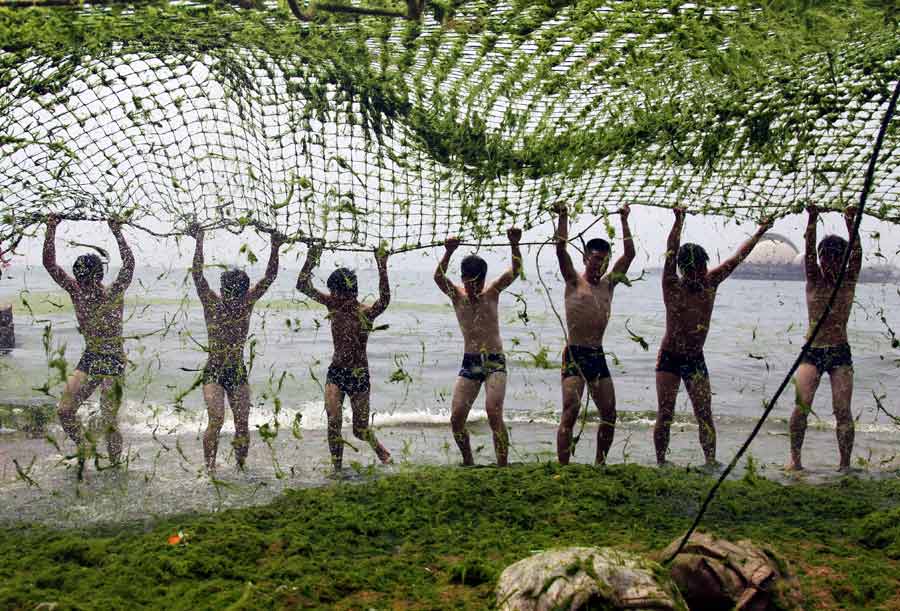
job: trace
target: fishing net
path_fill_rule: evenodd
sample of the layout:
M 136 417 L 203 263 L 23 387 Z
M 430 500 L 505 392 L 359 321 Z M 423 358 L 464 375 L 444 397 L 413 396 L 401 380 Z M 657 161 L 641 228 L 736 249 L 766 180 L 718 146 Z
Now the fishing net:
M 17 345 L 10 358 L 0 357 L 1 426 L 33 432 L 37 440 L 18 440 L 0 479 L 18 479 L 8 515 L 27 505 L 29 516 L 59 515 L 60 522 L 144 517 L 181 509 L 256 503 L 298 483 L 320 483 L 328 465 L 322 399 L 330 348 L 324 311 L 296 297 L 294 264 L 283 259 L 279 279 L 254 312 L 246 353 L 253 396 L 250 479 L 214 480 L 215 500 L 192 479 L 203 475 L 204 398 L 198 390 L 208 342 L 189 278 L 178 264 L 180 237 L 195 220 L 215 235 L 253 230 L 324 239 L 331 250 L 409 250 L 434 246 L 452 234 L 490 249 L 511 223 L 527 228 L 549 221 L 556 201 L 600 218 L 623 203 L 669 208 L 677 205 L 738 221 L 794 212 L 809 203 L 836 210 L 858 201 L 876 132 L 900 73 L 897 11 L 891 2 L 707 2 L 702 5 L 658 0 L 623 2 L 428 2 L 421 21 L 349 14 L 347 4 L 300 21 L 285 7 L 163 2 L 44 8 L 12 7 L 0 0 L 0 267 L 35 254 L 48 213 L 73 221 L 125 220 L 129 240 L 145 246 L 126 300 L 127 373 L 122 411 L 131 477 L 126 494 L 107 494 L 102 477 L 70 497 L 63 472 L 74 467 L 71 446 L 57 426 L 56 403 L 82 343 L 69 302 L 42 273 L 12 267 L 18 286 L 0 285 L 17 309 Z M 432 284 L 433 260 L 391 258 L 394 299 L 372 347 L 373 419 L 398 462 L 457 462 L 447 424 L 460 347 L 447 299 Z M 561 279 L 542 278 L 540 247 L 524 251 L 538 267 L 505 293 L 503 329 L 510 366 L 510 404 L 518 403 L 510 449 L 513 460 L 553 460 L 564 324 L 554 315 Z M 769 370 L 783 368 L 802 334 L 802 293 L 777 286 L 767 293 L 747 284 L 723 309 L 735 335 L 708 348 L 738 368 L 726 394 L 731 416 L 746 408 L 741 393 L 763 394 Z M 636 282 L 631 291 L 617 290 L 616 309 L 624 313 L 603 339 L 622 394 L 616 460 L 628 462 L 650 447 L 645 425 L 654 419 L 651 345 L 663 334 L 658 283 Z M 853 341 L 871 359 L 859 386 L 888 414 L 894 379 L 877 373 L 896 364 L 896 337 L 889 325 L 893 288 L 865 292 L 865 328 Z M 889 123 L 865 213 L 892 224 L 900 221 L 900 121 Z M 92 247 L 98 225 L 65 222 L 71 246 Z M 347 421 L 342 436 L 360 462 L 374 459 Z M 80 411 L 95 441 L 103 438 L 94 401 Z M 322 265 L 359 265 L 372 257 L 328 253 Z M 475 437 L 478 459 L 491 455 L 491 433 L 485 424 Z M 377 275 L 360 268 L 361 294 L 376 292 Z M 397 9 L 375 0 L 352 4 L 361 11 Z M 24 411 L 33 419 L 20 426 L 3 410 Z M 263 258 L 250 253 L 251 236 L 239 250 L 251 265 Z M 642 248 L 650 241 L 646 224 L 634 232 Z M 222 441 L 220 466 L 234 454 Z M 770 456 L 783 451 L 779 440 L 764 451 Z M 683 514 L 693 514 L 695 502 L 684 498 Z
M 655 206 L 685 205 L 705 213 L 743 217 L 782 213 L 806 202 L 839 209 L 858 196 L 866 163 L 892 84 L 900 75 L 900 41 L 892 2 L 769 3 L 733 2 L 686 3 L 657 0 L 627 2 L 518 0 L 496 3 L 473 1 L 428 4 L 422 21 L 351 16 L 320 10 L 312 21 L 302 23 L 283 8 L 242 9 L 219 3 L 76 9 L 0 9 L 0 245 L 5 250 L 49 211 L 80 220 L 127 216 L 133 225 L 162 235 L 184 231 L 189 220 L 238 231 L 247 226 L 327 239 L 334 247 L 369 248 L 385 243 L 392 250 L 431 245 L 451 234 L 484 241 L 514 222 L 526 228 L 548 218 L 550 205 L 559 198 L 593 214 L 624 201 Z M 869 213 L 886 220 L 900 221 L 900 129 L 892 124 L 875 175 Z

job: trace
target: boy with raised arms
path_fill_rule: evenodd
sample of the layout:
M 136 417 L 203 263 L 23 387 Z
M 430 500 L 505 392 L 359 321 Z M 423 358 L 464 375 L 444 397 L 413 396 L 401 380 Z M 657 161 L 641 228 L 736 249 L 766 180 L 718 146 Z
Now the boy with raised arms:
M 500 293 L 511 285 L 521 271 L 522 263 L 519 245 L 522 233 L 519 228 L 510 228 L 507 232 L 512 254 L 512 267 L 490 283 L 486 285 L 487 263 L 476 255 L 466 256 L 461 263 L 461 275 L 463 286 L 456 285 L 445 276 L 451 257 L 460 244 L 459 238 L 450 238 L 445 243 L 445 252 L 434 274 L 435 283 L 449 298 L 454 308 L 464 341 L 464 356 L 453 393 L 451 416 L 451 428 L 465 465 L 473 465 L 474 461 L 466 422 L 469 412 L 483 385 L 486 387 L 486 410 L 489 424 L 493 433 L 493 440 L 498 466 L 506 466 L 508 461 L 508 433 L 503 420 L 503 408 L 506 386 L 506 362 L 499 330 L 498 306 Z
M 711 412 L 711 389 L 703 349 L 708 332 L 718 287 L 752 251 L 755 246 L 772 224 L 771 218 L 764 220 L 752 237 L 743 243 L 733 256 L 711 270 L 707 270 L 708 255 L 702 247 L 693 243 L 679 244 L 685 216 L 684 208 L 674 208 L 675 220 L 668 239 L 662 278 L 663 298 L 666 311 L 666 331 L 659 350 L 656 368 L 656 381 L 658 401 L 658 413 L 654 430 L 654 441 L 658 465 L 665 465 L 676 399 L 682 380 L 689 395 L 699 427 L 699 436 L 707 467 L 716 467 L 716 433 Z
M 102 260 L 95 254 L 85 254 L 78 257 L 73 266 L 74 279 L 56 264 L 55 245 L 56 230 L 60 222 L 59 216 L 52 215 L 48 218 L 43 253 L 43 264 L 53 280 L 69 294 L 74 307 L 79 331 L 85 340 L 85 349 L 73 373 L 69 376 L 58 405 L 59 418 L 65 432 L 79 448 L 79 463 L 83 464 L 85 457 L 83 433 L 76 411 L 99 387 L 101 415 L 104 424 L 109 460 L 114 465 L 119 464 L 122 448 L 122 437 L 118 430 L 117 417 L 122 398 L 123 378 L 126 362 L 123 333 L 124 295 L 132 280 L 135 266 L 134 256 L 122 233 L 120 221 L 110 219 L 108 224 L 117 242 L 122 260 L 122 267 L 112 285 L 105 287 L 102 283 L 104 273 Z
M 344 442 L 341 435 L 342 423 L 342 406 L 346 395 L 350 398 L 354 436 L 370 445 L 382 463 L 390 463 L 390 453 L 378 440 L 369 424 L 370 402 L 370 377 L 367 353 L 367 343 L 376 318 L 386 310 L 391 299 L 387 267 L 388 253 L 382 249 L 376 249 L 375 254 L 379 277 L 379 297 L 371 306 L 358 302 L 358 286 L 356 272 L 346 268 L 340 268 L 331 273 L 327 282 L 329 293 L 320 292 L 312 285 L 312 271 L 319 263 L 323 247 L 320 241 L 310 242 L 306 261 L 298 276 L 297 289 L 328 309 L 334 348 L 333 358 L 327 373 L 325 389 L 325 405 L 328 421 L 328 442 L 335 471 L 341 470 Z
M 280 246 L 287 240 L 282 234 L 272 233 L 269 259 L 264 277 L 251 289 L 248 275 L 242 270 L 227 270 L 221 274 L 221 296 L 211 289 L 204 275 L 204 231 L 195 223 L 189 227 L 189 233 L 196 241 L 192 270 L 192 277 L 203 308 L 208 338 L 208 359 L 202 372 L 203 394 L 208 409 L 208 425 L 203 437 L 205 465 L 210 473 L 215 472 L 219 435 L 224 422 L 225 399 L 226 395 L 234 417 L 235 434 L 232 442 L 237 466 L 243 470 L 249 447 L 249 412 L 251 404 L 250 390 L 243 352 L 248 338 L 251 317 L 255 304 L 266 292 L 277 276 Z
M 836 432 L 840 457 L 840 471 L 849 470 L 854 439 L 854 424 L 851 411 L 854 372 L 851 352 L 847 335 L 847 326 L 862 262 L 861 240 L 857 239 L 851 252 L 847 272 L 837 296 L 834 306 L 800 365 L 795 375 L 796 405 L 790 420 L 791 456 L 787 468 L 791 470 L 803 470 L 801 452 L 809 414 L 822 375 L 827 373 L 830 378 L 832 393 L 832 406 L 836 421 Z M 824 313 L 826 305 L 834 289 L 848 244 L 847 240 L 837 235 L 827 235 L 816 247 L 816 227 L 819 211 L 814 207 L 808 207 L 808 222 L 805 234 L 805 249 L 806 297 L 810 332 Z M 852 234 L 854 226 L 855 208 L 846 208 L 845 217 L 848 234 Z
M 557 451 L 560 464 L 568 464 L 572 450 L 573 428 L 577 419 L 586 384 L 601 417 L 597 435 L 596 464 L 605 462 L 614 437 L 616 419 L 615 392 L 603 347 L 603 338 L 610 316 L 613 291 L 617 284 L 623 280 L 636 254 L 628 222 L 630 209 L 626 204 L 620 210 L 624 251 L 607 274 L 612 246 L 605 240 L 597 238 L 587 242 L 583 258 L 584 272 L 577 272 L 567 251 L 568 231 L 567 207 L 563 202 L 555 206 L 559 215 L 556 236 L 556 251 L 560 269 L 565 282 L 565 305 L 568 342 L 563 354 L 562 389 L 563 410 L 557 435 Z

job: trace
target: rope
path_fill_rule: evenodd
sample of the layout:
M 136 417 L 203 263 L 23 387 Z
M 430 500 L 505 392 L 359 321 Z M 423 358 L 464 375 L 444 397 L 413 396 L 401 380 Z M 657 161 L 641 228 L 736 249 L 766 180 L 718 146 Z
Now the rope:
M 704 500 L 696 517 L 675 551 L 664 563 L 669 564 L 684 549 L 689 539 L 700 523 L 721 485 L 735 467 L 758 433 L 805 356 L 808 352 L 820 329 L 831 313 L 839 291 L 845 278 L 852 250 L 859 237 L 858 233 L 869 192 L 873 183 L 876 163 L 890 122 L 895 112 L 900 89 L 900 81 L 897 81 L 887 109 L 882 121 L 870 160 L 854 221 L 853 228 L 838 277 L 823 314 L 816 323 L 809 337 L 771 400 L 765 404 L 764 412 L 743 444 L 716 482 Z

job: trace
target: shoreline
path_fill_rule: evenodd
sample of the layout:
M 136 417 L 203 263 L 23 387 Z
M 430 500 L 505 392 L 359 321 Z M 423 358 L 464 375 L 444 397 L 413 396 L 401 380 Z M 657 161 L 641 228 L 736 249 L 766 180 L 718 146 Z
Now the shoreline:
M 217 476 L 211 480 L 204 468 L 201 438 L 202 422 L 188 429 L 168 430 L 162 426 L 153 435 L 125 433 L 127 463 L 121 469 L 109 470 L 104 459 L 87 462 L 82 483 L 77 480 L 73 446 L 54 425 L 49 431 L 60 445 L 59 449 L 44 437 L 29 437 L 23 434 L 0 434 L 0 528 L 28 522 L 55 528 L 77 528 L 121 522 L 149 523 L 177 512 L 213 512 L 268 503 L 291 488 L 332 487 L 336 481 L 330 464 L 325 429 L 268 428 L 269 436 L 264 439 L 256 429 L 251 429 L 251 447 L 245 472 L 236 470 L 229 431 L 221 435 Z M 453 468 L 461 461 L 447 425 L 394 425 L 375 428 L 379 438 L 393 454 L 395 465 L 381 466 L 369 448 L 351 437 L 345 453 L 344 476 L 358 482 L 418 469 Z M 770 422 L 729 478 L 736 481 L 750 472 L 779 484 L 830 486 L 846 478 L 837 471 L 837 453 L 833 428 L 811 426 L 807 434 L 806 471 L 801 474 L 784 472 L 786 422 Z M 891 480 L 900 473 L 895 435 L 859 432 L 852 479 L 864 481 Z M 556 463 L 555 426 L 538 423 L 510 424 L 511 442 L 510 460 L 526 468 Z M 642 420 L 620 423 L 608 464 L 615 468 L 639 467 L 656 470 L 650 425 Z M 698 444 L 696 425 L 686 421 L 673 427 L 670 457 L 676 468 L 662 471 L 678 478 L 681 474 L 703 473 L 703 456 Z M 469 423 L 478 467 L 489 467 L 494 460 L 490 429 L 484 418 Z M 727 463 L 744 439 L 751 423 L 719 427 L 719 459 Z M 595 454 L 596 424 L 589 423 L 573 457 L 573 463 L 588 467 Z M 98 452 L 105 453 L 105 445 L 100 441 Z

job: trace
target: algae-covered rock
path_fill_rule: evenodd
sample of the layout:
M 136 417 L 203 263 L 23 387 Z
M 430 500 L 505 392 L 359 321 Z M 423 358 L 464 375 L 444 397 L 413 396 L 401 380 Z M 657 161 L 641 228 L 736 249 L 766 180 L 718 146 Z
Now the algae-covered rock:
M 670 567 L 670 574 L 691 609 L 709 611 L 724 610 L 757 611 L 798 608 L 801 597 L 797 583 L 790 575 L 786 565 L 770 550 L 759 547 L 748 540 L 742 540 L 735 543 L 703 533 L 693 533 L 683 551 L 673 561 Z M 660 554 L 660 558 L 668 558 L 674 553 L 681 541 L 680 536 Z
M 504 570 L 499 579 L 497 589 L 498 608 L 502 611 L 585 611 L 589 609 L 630 609 L 667 610 L 686 609 L 685 603 L 661 566 L 638 555 L 610 548 L 577 547 L 543 552 L 517 562 Z

